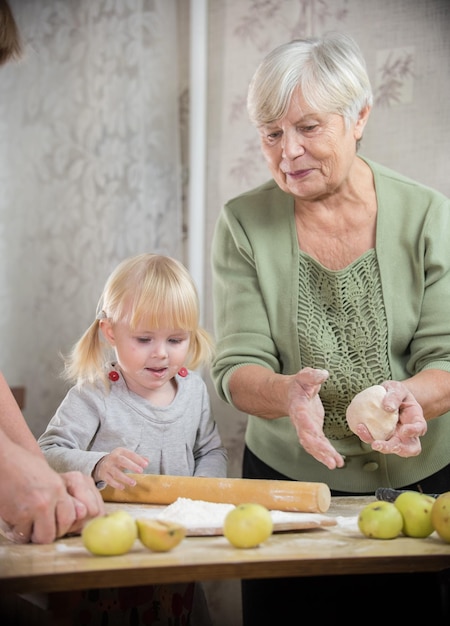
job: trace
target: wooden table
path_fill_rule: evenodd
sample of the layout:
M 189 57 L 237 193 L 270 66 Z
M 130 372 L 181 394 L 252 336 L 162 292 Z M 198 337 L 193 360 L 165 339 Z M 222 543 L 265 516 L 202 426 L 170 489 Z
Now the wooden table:
M 116 557 L 93 557 L 84 547 L 80 537 L 63 538 L 50 545 L 15 545 L 0 537 L 0 591 L 2 595 L 36 592 L 50 593 L 95 588 L 103 588 L 179 582 L 292 576 L 311 576 L 377 573 L 430 572 L 450 571 L 450 544 L 446 544 L 434 533 L 426 539 L 415 539 L 401 536 L 393 540 L 379 540 L 364 538 L 356 527 L 356 518 L 360 509 L 374 498 L 353 497 L 349 498 L 334 498 L 326 515 L 337 518 L 336 526 L 293 532 L 275 533 L 259 548 L 243 550 L 233 548 L 223 536 L 199 537 L 188 537 L 172 551 L 167 553 L 153 553 L 137 542 L 129 554 Z M 127 504 L 120 507 L 132 511 L 135 505 Z M 107 509 L 118 506 L 106 504 Z
M 5 592 L 49 592 L 173 582 L 235 578 L 259 578 L 279 576 L 318 576 L 326 574 L 385 573 L 389 572 L 436 571 L 450 569 L 450 545 L 443 542 L 435 533 L 426 539 L 409 538 L 401 536 L 393 540 L 377 540 L 364 538 L 353 523 L 360 509 L 374 498 L 353 497 L 349 498 L 334 498 L 326 515 L 336 517 L 338 525 L 317 529 L 273 534 L 267 542 L 255 549 L 241 550 L 232 547 L 223 536 L 203 537 L 188 537 L 172 551 L 167 553 L 153 553 L 137 542 L 130 553 L 116 557 L 94 557 L 84 548 L 80 536 L 61 539 L 50 545 L 14 545 L 0 536 L 0 591 Z M 134 504 L 120 506 L 132 511 Z

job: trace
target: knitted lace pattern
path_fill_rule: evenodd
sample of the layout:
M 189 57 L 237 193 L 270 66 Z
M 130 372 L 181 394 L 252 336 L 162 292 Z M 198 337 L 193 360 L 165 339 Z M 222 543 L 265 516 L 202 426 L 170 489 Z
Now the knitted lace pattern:
M 336 440 L 353 435 L 346 424 L 346 409 L 355 394 L 363 389 L 391 378 L 387 352 L 387 325 L 376 253 L 372 248 L 343 270 L 335 271 L 329 270 L 305 253 L 299 251 L 299 271 L 298 336 L 302 367 L 325 368 L 329 373 L 329 378 L 321 387 L 320 395 L 325 412 L 324 433 L 328 438 Z

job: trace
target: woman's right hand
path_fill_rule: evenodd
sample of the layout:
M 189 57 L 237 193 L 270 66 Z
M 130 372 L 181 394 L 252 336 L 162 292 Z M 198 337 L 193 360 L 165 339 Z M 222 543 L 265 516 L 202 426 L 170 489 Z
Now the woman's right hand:
M 320 369 L 314 369 L 308 367 L 301 370 L 293 376 L 288 390 L 288 405 L 290 419 L 296 430 L 299 441 L 303 448 L 312 456 L 331 470 L 344 465 L 344 460 L 323 433 L 324 409 L 319 394 L 322 383 L 326 381 L 329 375 L 328 371 Z
M 116 489 L 122 490 L 127 486 L 135 486 L 136 482 L 127 472 L 141 474 L 148 464 L 148 459 L 132 451 L 122 447 L 117 447 L 108 454 L 102 457 L 95 467 L 92 473 L 95 482 L 104 482 Z

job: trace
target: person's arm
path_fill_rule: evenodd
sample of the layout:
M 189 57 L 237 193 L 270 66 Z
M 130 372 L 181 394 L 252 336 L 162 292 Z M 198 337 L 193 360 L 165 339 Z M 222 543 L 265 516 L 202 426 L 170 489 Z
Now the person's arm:
M 300 363 L 293 348 L 295 326 L 291 323 L 296 309 L 295 274 L 291 270 L 296 258 L 294 242 L 295 222 L 285 221 L 280 227 L 280 211 L 292 212 L 291 201 L 268 185 L 262 194 L 258 193 L 250 199 L 245 196 L 245 206 L 238 201 L 229 203 L 220 216 L 214 233 L 212 249 L 214 321 L 217 351 L 211 370 L 211 376 L 218 395 L 239 410 L 263 419 L 276 419 L 289 416 L 302 446 L 308 453 L 331 469 L 343 466 L 344 460 L 323 433 L 324 410 L 318 393 L 321 385 L 327 378 L 328 372 L 307 368 L 294 374 L 283 374 L 282 371 L 295 372 Z M 264 228 L 260 227 L 261 207 L 264 207 Z M 276 256 L 270 255 L 269 250 L 276 251 Z
M 91 477 L 75 472 L 60 474 L 51 469 L 27 424 L 3 375 L 0 372 L 0 471 L 2 478 L 0 482 L 0 527 L 5 535 L 13 541 L 24 543 L 31 541 L 37 543 L 48 543 L 70 532 L 79 532 L 86 521 L 104 512 L 104 503 Z
M 31 541 L 37 543 L 50 543 L 58 537 L 63 536 L 69 532 L 79 532 L 86 520 L 104 512 L 104 505 L 100 495 L 91 478 L 78 473 L 69 473 L 61 476 L 50 468 L 42 454 L 29 451 L 10 439 L 4 431 L 0 431 L 0 471 L 2 478 L 0 482 L 0 514 L 2 531 L 12 541 L 23 543 Z
M 209 394 L 206 385 L 203 380 L 199 378 L 199 392 L 198 396 L 194 396 L 194 400 L 190 405 L 191 408 L 199 411 L 199 421 L 196 427 L 196 435 L 194 447 L 195 467 L 194 472 L 194 476 L 227 477 L 228 454 L 226 449 L 222 442 L 218 426 L 212 414 Z
M 426 219 L 422 216 L 414 231 L 419 233 L 416 240 L 410 242 L 409 250 L 421 250 L 419 254 L 408 254 L 409 269 L 404 260 L 398 268 L 393 281 L 387 280 L 389 304 L 386 308 L 393 329 L 402 339 L 400 345 L 396 336 L 392 337 L 391 348 L 395 354 L 394 362 L 402 356 L 400 351 L 407 342 L 409 356 L 405 365 L 406 371 L 411 373 L 410 377 L 399 378 L 399 370 L 394 370 L 393 378 L 402 382 L 420 405 L 426 420 L 431 420 L 450 411 L 450 329 L 449 322 L 450 300 L 450 259 L 446 238 L 441 235 L 450 230 L 450 200 L 428 189 L 426 199 L 428 206 Z M 411 332 L 411 338 L 396 329 L 404 318 L 406 325 L 406 333 Z M 421 216 L 423 209 L 411 211 L 411 204 L 407 203 L 409 215 Z M 383 230 L 383 241 L 387 231 L 392 230 L 390 216 Z M 392 263 L 381 274 L 392 274 Z M 419 186 L 416 195 L 418 199 L 424 190 Z M 400 228 L 404 228 L 405 222 L 403 218 Z M 416 288 L 411 289 L 412 280 Z
M 385 401 L 392 400 L 395 407 L 401 406 L 399 426 L 404 433 L 403 442 L 395 437 L 389 442 L 379 444 L 375 447 L 379 452 L 400 454 L 404 456 L 410 456 L 420 453 L 419 437 L 425 435 L 426 429 L 422 419 L 430 420 L 450 411 L 450 373 L 435 369 L 425 370 L 406 380 L 394 384 L 399 390 L 398 397 L 388 396 Z M 288 414 L 292 416 L 289 407 L 289 389 L 295 376 L 280 375 L 260 366 L 248 365 L 236 369 L 230 377 L 229 388 L 235 407 L 242 411 L 268 419 L 275 419 Z M 359 433 L 364 442 L 371 443 L 375 440 L 364 430 Z M 407 402 L 401 391 L 401 384 L 413 395 Z M 413 452 L 409 439 L 413 440 L 416 445 Z M 314 453 L 315 458 L 321 459 Z
M 89 385 L 82 388 L 74 385 L 65 396 L 42 434 L 38 439 L 38 443 L 49 465 L 57 472 L 79 471 L 87 475 L 92 475 L 96 466 L 116 444 L 117 439 L 115 436 L 110 440 L 107 435 L 110 418 L 101 427 L 101 415 L 106 413 L 104 398 L 96 389 L 91 389 Z M 100 437 L 103 445 L 97 446 Z
M 261 366 L 253 365 L 244 365 L 234 370 L 230 377 L 229 384 L 229 389 L 234 406 L 240 410 L 267 419 L 275 419 L 288 415 L 295 429 L 300 443 L 307 452 L 330 469 L 344 466 L 344 460 L 324 434 L 323 430 L 324 410 L 319 395 L 321 385 L 328 377 L 328 372 L 320 369 L 304 368 L 294 375 L 287 375 L 277 374 Z
M 443 414 L 450 411 L 450 372 L 436 369 L 427 369 L 402 382 L 414 396 L 422 408 L 426 420 L 430 420 Z
M 0 371 L 0 428 L 7 436 L 12 441 L 19 444 L 24 448 L 43 457 L 43 455 L 37 442 L 26 422 L 3 374 Z
M 240 411 L 267 419 L 276 419 L 288 415 L 288 389 L 294 377 L 275 373 L 267 368 L 257 365 L 243 365 L 236 369 L 229 378 L 229 389 L 234 406 Z
M 427 421 L 442 415 L 450 410 L 450 373 L 436 369 L 429 369 L 421 372 L 412 377 L 401 382 L 393 381 L 387 381 L 383 383 L 388 392 L 382 401 L 385 409 L 399 409 L 399 417 L 395 432 L 387 441 L 375 441 L 365 426 L 359 425 L 356 432 L 363 441 L 372 445 L 373 449 L 386 454 L 394 453 L 404 457 L 414 456 L 420 454 L 421 450 L 420 438 L 427 432 Z

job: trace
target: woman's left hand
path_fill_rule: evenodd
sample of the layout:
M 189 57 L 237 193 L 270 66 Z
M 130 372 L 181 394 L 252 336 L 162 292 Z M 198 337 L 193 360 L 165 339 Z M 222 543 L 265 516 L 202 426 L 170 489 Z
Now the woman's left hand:
M 374 440 L 365 426 L 360 423 L 357 433 L 361 440 L 372 445 L 373 450 L 386 454 L 395 454 L 401 457 L 410 457 L 419 455 L 421 451 L 420 437 L 427 433 L 427 424 L 421 407 L 413 395 L 403 383 L 396 381 L 385 381 L 382 385 L 387 391 L 382 403 L 385 409 L 391 411 L 399 410 L 399 418 L 394 433 L 388 440 Z

